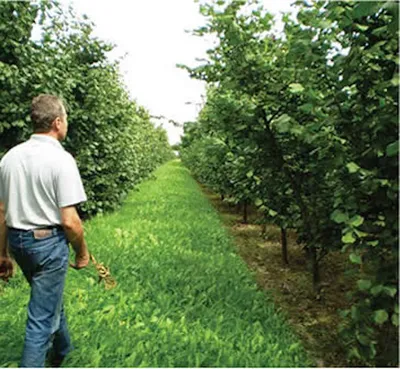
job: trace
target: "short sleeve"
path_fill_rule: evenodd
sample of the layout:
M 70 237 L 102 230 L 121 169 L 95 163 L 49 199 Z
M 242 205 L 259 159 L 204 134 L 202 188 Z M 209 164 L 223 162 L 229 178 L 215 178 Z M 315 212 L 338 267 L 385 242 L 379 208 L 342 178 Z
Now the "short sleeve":
M 66 153 L 65 159 L 60 165 L 57 171 L 56 180 L 56 187 L 57 201 L 59 208 L 75 205 L 86 201 L 87 197 L 84 189 L 80 174 L 76 163 L 74 159 L 70 154 Z

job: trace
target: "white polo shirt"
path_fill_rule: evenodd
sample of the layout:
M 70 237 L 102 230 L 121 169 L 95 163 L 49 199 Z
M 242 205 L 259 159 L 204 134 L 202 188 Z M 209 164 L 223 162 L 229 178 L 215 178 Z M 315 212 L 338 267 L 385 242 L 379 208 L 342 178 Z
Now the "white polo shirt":
M 17 228 L 27 230 L 48 226 L 61 225 L 61 217 L 60 208 L 77 204 L 87 200 L 78 168 L 72 155 L 65 151 L 59 141 L 52 137 L 38 134 L 33 134 L 29 140 L 16 146 L 6 153 L 0 162 L 0 200 L 5 204 L 6 214 L 6 223 L 8 227 Z

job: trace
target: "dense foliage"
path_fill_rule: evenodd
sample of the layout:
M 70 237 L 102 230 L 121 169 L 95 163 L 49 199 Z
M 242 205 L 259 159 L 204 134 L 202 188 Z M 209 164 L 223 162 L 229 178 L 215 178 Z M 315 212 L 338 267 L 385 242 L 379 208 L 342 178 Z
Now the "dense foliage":
M 65 367 L 103 367 L 107 368 L 132 367 L 192 368 L 197 367 L 309 367 L 311 363 L 297 338 L 274 307 L 272 300 L 259 290 L 246 265 L 233 250 L 232 241 L 222 226 L 218 215 L 186 169 L 178 161 L 172 161 L 157 170 L 155 181 L 146 181 L 140 185 L 140 191 L 131 193 L 129 199 L 118 212 L 95 217 L 85 223 L 88 243 L 97 260 L 107 265 L 117 283 L 115 288 L 106 291 L 103 284 L 97 284 L 97 275 L 93 266 L 78 272 L 70 268 L 65 293 L 65 307 L 74 348 L 64 363 Z M 0 367 L 17 367 L 23 345 L 23 334 L 29 288 L 20 271 L 6 286 L 0 282 L 0 330 L 5 333 L 0 335 Z
M 200 8 L 208 23 L 194 33 L 200 36 L 213 34 L 219 41 L 215 47 L 209 50 L 207 63 L 193 68 L 185 67 L 192 77 L 208 82 L 207 100 L 197 122 L 186 124 L 181 153 L 183 160 L 197 178 L 234 202 L 251 202 L 260 208 L 265 220 L 276 224 L 283 229 L 295 228 L 310 259 L 315 289 L 320 288 L 319 262 L 330 250 L 341 250 L 349 254 L 350 261 L 359 265 L 358 292 L 353 294 L 351 310 L 344 312 L 345 319 L 341 330 L 351 358 L 370 365 L 381 355 L 390 364 L 397 363 L 398 288 L 398 6 L 393 2 L 315 1 L 297 1 L 297 19 L 283 15 L 284 30 L 282 34 L 272 31 L 273 17 L 256 1 L 218 1 L 201 2 Z M 392 356 L 386 350 L 387 346 L 396 347 Z M 387 345 L 389 336 L 395 345 Z
M 50 93 L 60 96 L 67 105 L 69 133 L 64 146 L 77 160 L 89 200 L 81 209 L 87 215 L 114 209 L 133 186 L 147 177 L 159 164 L 173 157 L 165 131 L 153 125 L 147 112 L 130 99 L 121 79 L 117 62 L 110 62 L 106 54 L 114 47 L 92 36 L 92 24 L 86 19 L 79 22 L 71 9 L 67 12 L 54 2 L 18 2 L 0 1 L 0 156 L 12 147 L 28 138 L 32 132 L 29 115 L 30 104 L 33 97 L 41 93 Z M 32 37 L 33 29 L 42 29 L 39 41 Z

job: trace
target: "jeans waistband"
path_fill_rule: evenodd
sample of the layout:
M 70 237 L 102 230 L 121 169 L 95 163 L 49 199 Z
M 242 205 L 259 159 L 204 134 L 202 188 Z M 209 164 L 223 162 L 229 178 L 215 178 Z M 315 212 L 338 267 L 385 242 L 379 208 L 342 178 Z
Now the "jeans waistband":
M 60 225 L 55 225 L 53 226 L 43 226 L 27 230 L 25 229 L 20 229 L 12 227 L 8 227 L 8 229 L 12 231 L 25 232 L 30 232 L 36 230 L 63 230 L 63 227 Z

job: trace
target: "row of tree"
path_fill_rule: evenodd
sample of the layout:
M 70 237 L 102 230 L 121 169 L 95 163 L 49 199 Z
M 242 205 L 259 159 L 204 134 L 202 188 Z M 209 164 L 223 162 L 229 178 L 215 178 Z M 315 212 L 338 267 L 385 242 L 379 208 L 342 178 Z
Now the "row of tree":
M 201 1 L 200 9 L 208 23 L 193 33 L 202 36 L 215 35 L 218 41 L 213 49 L 208 50 L 208 58 L 204 64 L 193 68 L 185 66 L 191 76 L 208 82 L 207 100 L 196 123 L 185 124 L 181 153 L 184 162 L 198 179 L 234 203 L 253 204 L 262 212 L 265 222 L 272 222 L 281 228 L 284 247 L 286 229 L 295 228 L 312 266 L 314 287 L 318 290 L 320 281 L 319 262 L 331 250 L 342 250 L 348 253 L 351 262 L 360 266 L 359 278 L 350 310 L 346 311 L 341 331 L 351 357 L 359 362 L 373 364 L 376 357 L 387 354 L 380 342 L 387 342 L 389 333 L 397 353 L 398 301 L 398 96 L 398 7 L 395 2 L 331 1 L 297 1 L 297 18 L 283 15 L 284 33 L 273 31 L 273 17 L 256 1 L 234 0 Z
M 46 1 L 36 2 L 22 2 L 0 1 L 0 157 L 10 148 L 27 139 L 32 132 L 29 115 L 31 99 L 41 93 L 50 93 L 60 96 L 67 104 L 69 131 L 65 146 L 77 160 L 89 200 L 81 209 L 85 216 L 111 210 L 119 205 L 130 189 L 147 177 L 161 163 L 173 157 L 165 130 L 156 127 L 151 123 L 149 113 L 130 99 L 120 75 L 118 63 L 109 61 L 108 53 L 114 47 L 92 36 L 92 25 L 88 19 L 78 20 L 72 9 L 66 10 L 55 2 Z

